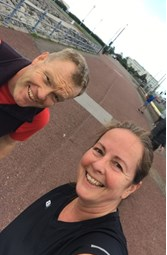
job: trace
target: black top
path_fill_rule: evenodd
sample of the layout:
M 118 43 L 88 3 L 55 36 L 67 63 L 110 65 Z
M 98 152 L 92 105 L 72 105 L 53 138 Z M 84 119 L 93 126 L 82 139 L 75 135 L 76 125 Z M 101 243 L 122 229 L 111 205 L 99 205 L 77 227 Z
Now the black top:
M 126 241 L 124 236 L 119 218 L 118 211 L 98 218 L 77 222 L 63 222 L 57 220 L 60 213 L 67 204 L 77 196 L 75 190 L 75 185 L 70 184 L 66 184 L 51 191 L 39 199 L 29 207 L 1 232 L 0 239 L 0 254 L 3 255 L 75 255 L 84 253 L 88 253 L 98 255 L 127 255 Z
M 164 148 L 166 145 L 166 117 L 165 119 L 161 119 L 158 123 L 155 128 L 152 129 L 151 134 L 151 138 L 152 142 L 156 142 L 158 144 L 163 146 Z
M 9 134 L 13 132 L 20 126 L 25 122 L 30 122 L 30 124 L 33 120 L 34 116 L 43 110 L 42 108 L 32 107 L 20 107 L 19 105 L 15 104 L 0 104 L 0 123 L 1 121 L 0 130 L 0 137 Z M 19 70 L 31 64 L 30 60 L 27 59 L 23 57 L 16 51 L 6 43 L 2 41 L 1 40 L 0 47 L 0 86 L 3 86 L 7 84 L 8 80 L 12 78 Z

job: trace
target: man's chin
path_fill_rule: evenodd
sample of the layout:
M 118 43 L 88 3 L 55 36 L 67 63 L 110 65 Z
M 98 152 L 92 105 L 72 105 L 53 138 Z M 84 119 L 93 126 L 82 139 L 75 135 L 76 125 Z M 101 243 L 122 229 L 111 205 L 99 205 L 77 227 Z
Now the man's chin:
M 16 101 L 16 104 L 21 107 L 38 107 L 34 105 L 33 105 L 20 101 Z
M 46 108 L 44 106 L 36 103 L 23 101 L 24 100 L 15 99 L 16 104 L 21 107 L 33 107 L 42 108 Z

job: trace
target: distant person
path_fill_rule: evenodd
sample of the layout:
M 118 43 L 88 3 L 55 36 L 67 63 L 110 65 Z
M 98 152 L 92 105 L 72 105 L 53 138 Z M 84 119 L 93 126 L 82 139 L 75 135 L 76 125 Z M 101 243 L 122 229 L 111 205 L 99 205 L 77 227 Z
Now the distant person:
M 165 119 L 161 119 L 157 124 L 151 131 L 151 138 L 153 149 L 154 151 L 158 149 L 159 148 L 162 152 L 165 149 L 166 145 L 166 117 Z
M 33 60 L 32 62 L 29 60 L 23 57 L 6 43 L 1 40 L 0 43 L 0 120 L 0 159 L 9 154 L 18 141 L 24 141 L 45 126 L 49 121 L 49 117 L 50 115 L 48 107 L 54 106 L 55 104 L 81 95 L 85 90 L 88 84 L 89 79 L 88 68 L 87 64 L 83 56 L 78 52 L 72 49 L 65 49 L 59 52 L 53 53 L 44 52 Z
M 152 124 L 155 126 L 157 125 L 160 120 L 161 122 L 161 120 L 166 118 L 166 109 L 164 109 L 160 114 L 159 118 Z
M 153 159 L 153 153 L 150 139 L 148 133 L 143 130 L 132 123 L 124 122 L 110 125 L 100 136 L 91 148 L 85 152 L 80 161 L 77 170 L 77 179 L 76 184 L 68 183 L 58 187 L 49 192 L 40 198 L 23 212 L 1 232 L 0 239 L 0 254 L 3 255 L 128 255 L 126 239 L 124 235 L 119 215 L 118 207 L 121 202 L 141 187 L 143 178 L 148 175 Z
M 138 108 L 138 112 L 139 110 L 142 114 L 144 111 L 152 101 L 156 99 L 157 97 L 152 95 L 148 95 L 146 98 L 146 100 L 143 105 L 142 105 Z

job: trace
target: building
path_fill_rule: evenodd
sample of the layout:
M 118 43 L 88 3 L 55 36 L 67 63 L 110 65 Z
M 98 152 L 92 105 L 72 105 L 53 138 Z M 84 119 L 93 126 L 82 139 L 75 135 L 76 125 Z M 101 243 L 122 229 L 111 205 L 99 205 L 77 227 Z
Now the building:
M 139 64 L 136 60 L 129 57 L 127 57 L 127 63 L 129 67 L 131 67 L 138 72 L 139 75 L 147 74 L 146 75 L 147 82 L 146 89 L 151 90 L 153 90 L 158 86 L 158 82 L 148 71 L 144 69 L 144 67 Z
M 146 73 L 146 70 L 134 59 L 129 58 L 131 57 L 127 57 L 127 63 L 129 67 L 131 67 L 138 72 L 139 75 L 142 75 Z

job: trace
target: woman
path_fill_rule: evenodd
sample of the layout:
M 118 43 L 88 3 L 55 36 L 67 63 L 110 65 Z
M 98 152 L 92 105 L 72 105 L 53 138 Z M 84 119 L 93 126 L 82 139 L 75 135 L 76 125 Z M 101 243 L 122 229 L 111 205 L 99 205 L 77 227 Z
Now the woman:
M 96 143 L 83 155 L 79 164 L 76 187 L 74 184 L 66 184 L 51 191 L 35 202 L 19 216 L 7 228 L 2 231 L 0 241 L 0 254 L 5 255 L 15 254 L 20 255 L 89 255 L 128 255 L 127 246 L 119 218 L 118 207 L 121 201 L 137 190 L 141 186 L 143 178 L 147 175 L 153 160 L 153 154 L 151 142 L 146 132 L 129 122 L 112 124 L 98 139 Z

